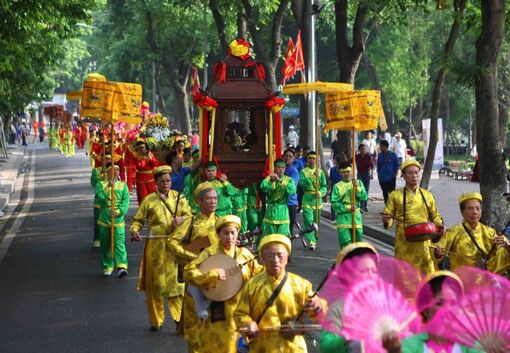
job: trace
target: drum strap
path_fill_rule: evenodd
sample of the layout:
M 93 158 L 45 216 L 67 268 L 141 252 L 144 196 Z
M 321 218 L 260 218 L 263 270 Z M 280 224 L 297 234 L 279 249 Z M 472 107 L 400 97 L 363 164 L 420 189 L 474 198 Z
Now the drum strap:
M 288 273 L 286 272 L 282 280 L 279 284 L 275 289 L 272 294 L 268 299 L 266 302 L 265 307 L 258 319 L 256 321 L 258 325 L 266 312 L 268 308 L 272 305 L 278 296 L 282 289 L 288 277 Z
M 406 212 L 406 198 L 407 190 L 404 186 L 403 199 L 403 226 L 405 230 L 406 224 L 405 226 Z M 433 222 L 432 216 L 429 209 L 428 205 L 421 189 L 422 188 L 418 188 L 418 190 L 425 205 L 427 210 L 428 218 L 429 222 Z
M 157 195 L 163 203 L 167 209 L 170 213 L 172 217 L 176 216 L 177 214 L 178 204 L 180 199 L 181 193 L 180 191 L 179 191 L 176 202 L 176 207 L 174 212 L 172 212 L 172 211 L 168 205 L 158 192 L 156 192 Z
M 477 250 L 484 260 L 487 261 L 489 257 L 492 253 L 494 249 L 494 245 L 491 249 L 489 253 L 490 254 L 487 254 L 484 252 L 476 241 L 473 235 L 469 229 L 468 229 L 464 223 L 462 223 L 462 225 L 468 235 L 474 244 L 477 249 Z
M 198 215 L 197 215 L 193 217 L 190 223 L 189 227 L 187 231 L 186 237 L 183 241 L 184 244 L 188 244 L 191 243 L 191 239 L 192 235 L 193 226 L 195 222 L 198 217 Z

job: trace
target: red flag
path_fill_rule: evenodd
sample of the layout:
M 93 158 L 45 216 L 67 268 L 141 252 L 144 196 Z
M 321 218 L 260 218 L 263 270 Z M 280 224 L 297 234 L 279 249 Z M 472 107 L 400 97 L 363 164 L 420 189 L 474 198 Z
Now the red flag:
M 282 69 L 282 84 L 284 85 L 286 81 L 290 78 L 294 76 L 296 70 L 295 65 L 295 58 L 294 49 L 295 51 L 294 44 L 292 38 L 289 38 L 288 44 L 288 48 L 283 68 Z
M 295 71 L 304 71 L 305 66 L 304 63 L 304 58 L 302 46 L 301 35 L 299 30 L 298 32 L 296 42 L 294 49 L 295 67 Z
M 192 68 L 191 85 L 190 91 L 193 95 L 194 94 L 199 91 L 200 85 L 199 77 L 198 75 L 198 71 L 196 67 L 194 67 Z

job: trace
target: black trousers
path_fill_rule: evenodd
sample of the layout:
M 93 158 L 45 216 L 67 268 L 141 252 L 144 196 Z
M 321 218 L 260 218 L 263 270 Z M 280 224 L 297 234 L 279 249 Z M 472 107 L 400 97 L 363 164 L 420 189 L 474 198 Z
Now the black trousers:
M 385 204 L 386 204 L 390 193 L 396 189 L 396 177 L 388 181 L 379 181 L 380 186 L 383 192 L 383 195 Z
M 294 224 L 296 220 L 297 212 L 297 205 L 288 205 L 290 225 L 289 225 L 291 237 L 293 234 L 293 232 Z

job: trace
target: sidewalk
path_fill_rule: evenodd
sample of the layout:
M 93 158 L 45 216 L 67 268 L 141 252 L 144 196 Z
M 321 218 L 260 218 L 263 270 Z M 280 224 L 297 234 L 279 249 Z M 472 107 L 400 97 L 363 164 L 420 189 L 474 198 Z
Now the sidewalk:
M 24 159 L 24 148 L 15 144 L 8 144 L 8 158 L 0 158 L 0 165 L 1 176 L 0 187 L 0 211 L 5 212 L 6 207 L 10 202 L 12 197 L 15 192 L 19 192 L 21 186 L 20 182 L 21 178 L 20 175 L 25 172 L 26 162 Z
M 433 171 L 429 185 L 429 189 L 435 197 L 438 209 L 447 227 L 450 227 L 460 222 L 461 218 L 458 202 L 458 198 L 461 194 L 469 192 L 479 192 L 479 183 L 474 183 L 467 181 L 454 180 L 450 177 L 443 176 L 439 177 L 438 171 Z M 381 218 L 381 214 L 384 209 L 384 202 L 382 193 L 376 174 L 370 184 L 368 207 L 369 213 L 362 213 L 363 225 L 363 232 L 367 235 L 384 242 L 390 245 L 394 245 L 394 226 L 389 230 L 383 229 Z M 330 219 L 331 215 L 330 206 L 329 202 L 324 204 L 322 212 L 322 216 Z M 399 177 L 397 180 L 397 188 L 403 187 L 404 183 L 403 179 Z

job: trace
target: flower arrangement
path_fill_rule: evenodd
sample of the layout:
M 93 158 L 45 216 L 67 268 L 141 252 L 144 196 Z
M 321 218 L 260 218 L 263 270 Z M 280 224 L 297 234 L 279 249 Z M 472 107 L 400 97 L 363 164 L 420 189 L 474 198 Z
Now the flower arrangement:
M 170 150 L 176 140 L 181 139 L 183 134 L 179 131 L 175 129 L 170 129 L 168 119 L 159 113 L 155 113 L 149 115 L 145 122 L 145 124 L 142 128 L 140 134 L 141 137 L 145 138 L 147 146 L 150 150 Z

